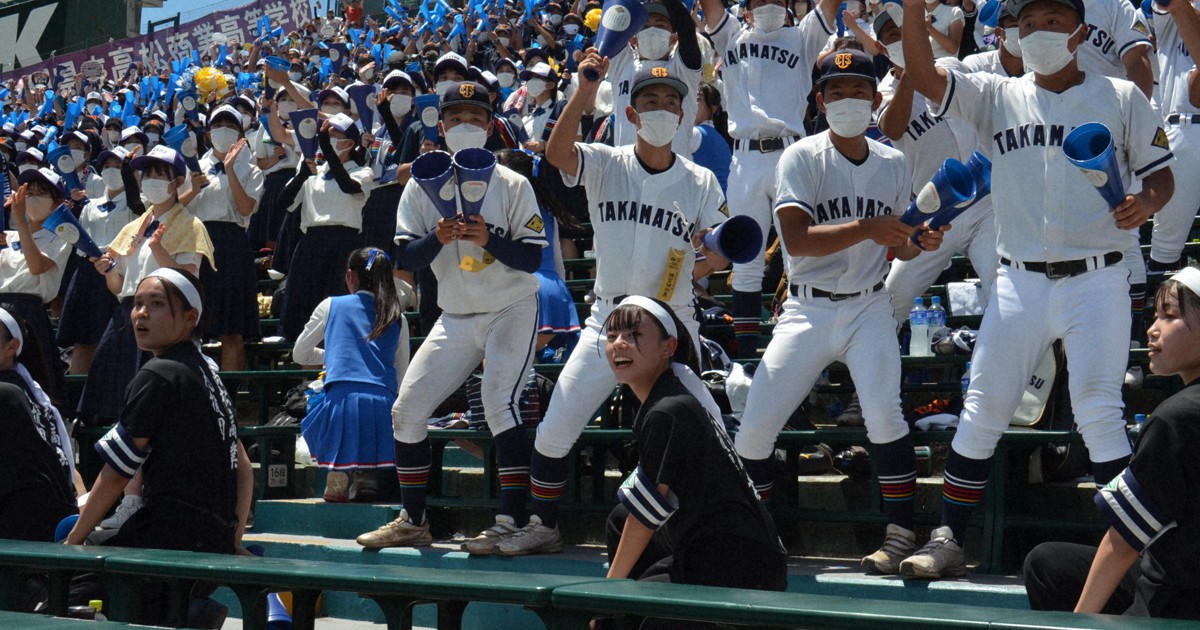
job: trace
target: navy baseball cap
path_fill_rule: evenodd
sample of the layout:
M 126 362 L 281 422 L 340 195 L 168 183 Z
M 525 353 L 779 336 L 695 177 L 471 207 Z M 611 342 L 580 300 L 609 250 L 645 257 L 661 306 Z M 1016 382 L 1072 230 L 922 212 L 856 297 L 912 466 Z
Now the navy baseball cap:
M 146 169 L 153 163 L 162 163 L 175 169 L 177 178 L 183 176 L 186 172 L 186 165 L 183 156 L 174 150 L 164 145 L 157 145 L 145 155 L 135 157 L 131 162 L 131 167 L 135 170 L 141 171 Z
M 865 79 L 875 85 L 877 81 L 872 57 L 865 52 L 851 49 L 841 49 L 828 54 L 819 65 L 818 85 L 834 78 L 843 77 L 848 77 Z
M 41 181 L 46 185 L 58 191 L 60 197 L 66 197 L 66 187 L 62 178 L 54 171 L 46 166 L 40 168 L 23 172 L 18 175 L 18 184 L 23 185 L 33 181 Z
M 643 4 L 644 7 L 648 14 L 657 14 L 665 17 L 670 18 L 669 12 L 665 4 L 658 0 L 649 0 Z
M 877 37 L 888 23 L 895 23 L 899 29 L 902 25 L 902 10 L 899 4 L 891 2 L 887 2 L 880 6 L 879 11 L 872 24 L 875 37 Z M 890 11 L 888 7 L 894 7 Z
M 666 85 L 676 90 L 682 99 L 688 95 L 688 86 L 677 77 L 672 75 L 665 66 L 646 65 L 635 75 L 631 92 L 631 99 L 637 95 L 641 90 L 654 85 Z
M 1072 9 L 1078 14 L 1081 22 L 1085 20 L 1085 9 L 1083 0 L 1050 0 L 1048 1 L 1055 2 Z M 1040 0 L 1010 0 L 1008 3 L 1008 10 L 1011 15 L 1018 18 L 1022 9 L 1031 4 Z
M 491 115 L 493 109 L 489 99 L 489 92 L 485 86 L 473 81 L 455 82 L 441 94 L 439 110 L 443 111 L 449 107 L 466 104 L 478 106 L 484 109 Z

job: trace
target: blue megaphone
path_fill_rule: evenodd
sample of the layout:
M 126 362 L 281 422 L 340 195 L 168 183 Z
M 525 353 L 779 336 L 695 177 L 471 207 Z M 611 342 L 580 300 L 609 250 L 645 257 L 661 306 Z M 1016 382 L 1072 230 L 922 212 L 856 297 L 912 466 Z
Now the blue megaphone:
M 317 108 L 306 109 L 294 111 L 289 113 L 298 146 L 306 159 L 315 159 L 318 147 L 318 137 L 319 125 Z
M 282 601 L 278 593 L 272 592 L 267 594 L 267 617 L 266 628 L 269 630 L 291 630 L 293 623 L 292 615 Z
M 200 171 L 197 152 L 196 142 L 187 124 L 183 124 L 173 127 L 163 134 L 162 139 L 167 145 L 185 158 L 185 162 L 189 170 L 194 173 Z
M 80 252 L 89 258 L 98 258 L 102 256 L 102 252 L 78 220 L 70 211 L 66 204 L 62 204 L 43 221 L 43 228 L 54 233 L 56 237 L 72 245 Z
M 54 169 L 63 179 L 68 191 L 81 190 L 83 186 L 76 173 L 77 166 L 71 152 L 70 148 L 66 146 L 59 146 L 48 153 L 47 157 L 49 162 Z
M 900 220 L 909 226 L 915 227 L 932 220 L 939 213 L 961 206 L 965 207 L 975 196 L 974 177 L 964 164 L 954 159 L 947 159 L 931 179 L 917 194 Z
M 332 65 L 336 71 L 340 71 L 349 56 L 347 44 L 342 43 L 337 44 L 333 44 L 328 47 L 328 56 Z
M 1114 146 L 1111 132 L 1104 124 L 1093 122 L 1079 126 L 1067 135 L 1062 146 L 1063 153 L 1071 163 L 1078 167 L 1086 178 L 1098 191 L 1110 208 L 1115 208 L 1123 202 L 1125 197 L 1125 190 L 1114 154 Z
M 270 114 L 265 114 L 259 117 L 259 122 L 267 137 L 264 142 L 268 144 L 276 144 L 278 143 L 273 134 L 269 122 Z
M 494 169 L 497 161 L 493 153 L 487 149 L 479 148 L 467 148 L 454 153 L 452 163 L 461 199 L 462 207 L 464 216 L 478 215 Z
M 186 89 L 179 93 L 180 104 L 184 112 L 185 117 L 189 120 L 198 121 L 198 116 L 197 112 L 198 104 L 198 97 L 197 92 L 193 89 Z
M 600 24 L 593 44 L 601 57 L 613 57 L 627 46 L 631 40 L 642 28 L 648 20 L 648 14 L 640 0 L 606 0 L 603 5 Z M 590 68 L 584 71 L 585 77 L 592 82 L 600 79 L 599 74 Z
M 346 90 L 350 98 L 352 106 L 359 117 L 363 130 L 369 133 L 373 131 L 374 111 L 372 108 L 371 101 L 375 94 L 374 86 L 365 84 L 359 84 L 348 87 Z
M 414 98 L 414 108 L 417 113 L 422 124 L 426 140 L 437 143 L 440 136 L 438 128 L 438 123 L 440 116 L 439 109 L 440 97 L 436 94 L 423 94 Z
M 284 58 L 276 56 L 266 56 L 264 60 L 266 64 L 275 69 L 281 71 L 288 71 L 292 65 L 290 61 Z
M 79 518 L 79 514 L 72 514 L 62 519 L 56 527 L 54 538 L 54 543 L 60 543 L 64 541 L 72 530 Z
M 998 24 L 998 20 L 1000 9 L 1000 0 L 989 0 L 978 10 L 978 21 L 988 27 L 995 28 Z
M 452 155 L 443 151 L 431 151 L 416 158 L 411 164 L 410 177 L 415 181 L 431 200 L 440 214 L 447 219 L 453 219 L 458 215 L 456 186 L 453 180 L 454 171 Z
M 935 215 L 929 222 L 930 229 L 936 229 L 951 222 L 958 216 L 972 207 L 981 200 L 990 194 L 991 163 L 989 159 L 981 153 L 976 150 L 966 164 L 974 179 L 975 191 L 974 197 L 970 200 L 948 209 Z M 912 241 L 920 246 L 915 234 Z
M 706 248 L 737 264 L 744 264 L 753 260 L 762 253 L 763 237 L 761 229 L 754 219 L 745 215 L 738 215 L 730 218 L 703 236 L 703 243 Z

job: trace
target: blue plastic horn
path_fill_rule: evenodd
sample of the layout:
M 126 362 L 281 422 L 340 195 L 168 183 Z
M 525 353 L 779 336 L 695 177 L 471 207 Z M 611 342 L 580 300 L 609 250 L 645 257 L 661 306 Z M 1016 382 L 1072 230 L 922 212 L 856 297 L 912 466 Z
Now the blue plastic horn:
M 990 194 L 991 161 L 981 153 L 976 150 L 966 164 L 974 179 L 975 193 L 973 198 L 952 208 L 947 209 L 935 215 L 929 222 L 930 229 L 937 229 L 944 225 L 951 223 L 956 217 L 972 207 L 981 200 Z M 912 240 L 919 245 L 915 234 Z
M 328 52 L 329 58 L 334 67 L 335 71 L 340 71 L 342 67 L 345 63 L 349 55 L 347 45 L 343 43 L 329 45 Z
M 62 519 L 56 527 L 54 538 L 54 543 L 61 543 L 66 539 L 74 527 L 79 518 L 79 514 L 72 514 Z
M 187 124 L 183 124 L 173 127 L 163 134 L 163 140 L 167 145 L 185 158 L 185 162 L 191 173 L 200 172 L 196 143 Z
M 269 630 L 282 630 L 286 629 L 290 630 L 293 626 L 293 621 L 292 616 L 280 598 L 278 593 L 273 592 L 267 594 L 267 617 L 266 628 Z
M 83 187 L 76 173 L 77 166 L 68 146 L 62 145 L 50 151 L 47 157 L 49 162 L 57 173 L 62 177 L 68 191 L 73 191 L 82 189 Z
M 292 65 L 290 61 L 284 58 L 276 56 L 268 56 L 264 58 L 265 63 L 276 70 L 285 71 L 289 70 Z
M 437 143 L 439 139 L 438 123 L 440 116 L 439 108 L 440 98 L 438 94 L 426 94 L 414 97 L 414 108 L 418 114 L 422 124 L 426 140 Z
M 89 258 L 100 258 L 102 253 L 98 246 L 71 212 L 66 204 L 62 204 L 43 221 L 43 228 L 52 232 L 55 236 L 72 245 L 80 252 Z
M 738 215 L 730 218 L 703 236 L 703 243 L 706 248 L 735 263 L 744 264 L 752 261 L 761 254 L 763 243 L 763 237 L 761 229 L 754 219 L 745 215 Z
M 479 215 L 497 159 L 492 152 L 482 148 L 469 148 L 458 151 L 454 154 L 452 162 L 462 202 L 463 216 Z
M 186 89 L 179 93 L 180 104 L 182 107 L 186 118 L 194 121 L 198 120 L 197 107 L 198 109 L 198 95 L 194 89 Z
M 453 159 L 449 153 L 442 151 L 431 151 L 420 156 L 411 163 L 410 178 L 416 182 L 434 204 L 440 215 L 447 219 L 453 219 L 458 215 L 456 186 L 452 179 L 454 174 Z
M 289 114 L 295 133 L 296 140 L 302 153 L 306 159 L 315 159 L 317 153 L 319 124 L 318 119 L 318 110 L 314 108 L 294 111 Z
M 1103 123 L 1093 122 L 1079 126 L 1068 134 L 1063 142 L 1062 149 L 1068 160 L 1080 169 L 1084 176 L 1098 191 L 1110 208 L 1115 208 L 1123 202 L 1125 197 L 1125 190 L 1114 154 L 1114 146 L 1111 132 Z
M 978 18 L 979 22 L 989 27 L 994 28 L 997 26 L 1000 9 L 1000 0 L 989 0 L 979 9 Z
M 369 132 L 373 131 L 373 121 L 374 113 L 370 101 L 375 94 L 374 86 L 365 84 L 357 84 L 347 88 L 347 92 L 359 118 L 364 131 Z
M 900 219 L 909 226 L 916 227 L 928 221 L 932 221 L 936 215 L 948 210 L 952 211 L 974 199 L 976 191 L 974 177 L 966 166 L 954 159 L 947 159 L 926 185 L 922 188 Z
M 611 58 L 624 49 L 643 27 L 648 19 L 648 14 L 640 0 L 606 0 L 603 5 L 600 24 L 594 42 L 600 56 Z M 592 82 L 601 79 L 597 72 L 590 68 L 584 71 L 585 78 Z

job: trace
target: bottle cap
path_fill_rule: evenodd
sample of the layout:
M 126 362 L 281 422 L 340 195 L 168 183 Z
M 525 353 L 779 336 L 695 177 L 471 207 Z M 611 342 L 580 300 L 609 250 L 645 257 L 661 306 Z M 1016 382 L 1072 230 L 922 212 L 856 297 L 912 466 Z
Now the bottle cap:
M 940 304 L 941 302 L 941 297 L 937 295 L 935 295 L 931 297 L 931 299 L 932 303 L 936 304 Z
M 1142 414 L 1138 413 L 1140 414 L 1135 414 L 1134 419 L 1136 423 L 1141 423 L 1146 421 L 1147 420 L 1147 416 L 1146 414 Z
M 88 601 L 88 606 L 97 610 L 98 611 L 103 611 L 103 600 L 94 599 Z

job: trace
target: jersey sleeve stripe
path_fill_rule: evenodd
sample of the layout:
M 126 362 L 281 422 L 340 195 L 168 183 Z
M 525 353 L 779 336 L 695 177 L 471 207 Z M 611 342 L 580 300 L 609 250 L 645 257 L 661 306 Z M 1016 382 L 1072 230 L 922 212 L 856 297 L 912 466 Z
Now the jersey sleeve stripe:
M 1158 167 L 1163 165 L 1174 157 L 1172 152 L 1168 152 L 1166 155 L 1146 166 L 1133 172 L 1135 176 L 1140 177 L 1153 171 L 1158 169 Z
M 672 492 L 667 497 L 663 497 L 640 466 L 629 476 L 618 491 L 618 498 L 621 502 L 642 524 L 651 529 L 657 529 L 669 519 L 678 508 L 678 501 Z
M 1144 491 L 1131 470 L 1127 468 L 1121 475 L 1097 494 L 1095 500 L 1105 517 L 1130 545 L 1140 552 L 1157 535 L 1171 526 L 1158 508 Z
M 782 199 L 775 204 L 774 211 L 777 212 L 781 209 L 788 207 L 797 206 L 810 215 L 814 215 L 814 211 L 810 204 L 794 199 Z
M 122 424 L 118 423 L 100 440 L 96 442 L 94 447 L 98 455 L 118 473 L 125 478 L 132 478 L 137 470 L 148 457 L 149 452 L 138 449 L 129 436 Z
M 941 103 L 938 105 L 938 111 L 932 113 L 939 116 L 944 115 L 949 108 L 955 95 L 957 80 L 956 72 L 947 70 L 947 81 L 946 92 Z
M 725 11 L 721 21 L 718 25 L 717 28 L 706 34 L 710 39 L 717 34 L 728 25 L 731 19 L 731 15 L 729 11 Z
M 422 236 L 411 232 L 405 231 L 397 231 L 394 237 L 394 241 L 407 240 L 418 240 Z
M 815 16 L 818 22 L 827 35 L 833 36 L 836 33 L 834 31 L 826 21 L 824 16 L 822 12 L 819 7 L 815 7 L 813 10 L 816 14 Z
M 1152 46 L 1152 42 L 1146 38 L 1141 38 L 1128 42 L 1118 50 L 1118 57 L 1123 57 L 1128 50 L 1135 46 L 1141 45 Z

